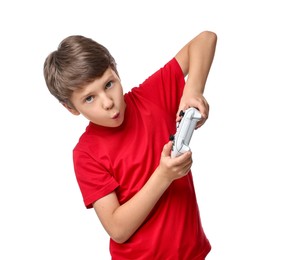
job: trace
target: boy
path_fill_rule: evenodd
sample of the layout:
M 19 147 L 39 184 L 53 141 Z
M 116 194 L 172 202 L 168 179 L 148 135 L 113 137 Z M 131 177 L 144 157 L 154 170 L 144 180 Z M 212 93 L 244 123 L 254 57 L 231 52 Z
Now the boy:
M 179 260 L 204 259 L 212 248 L 202 229 L 191 172 L 192 158 L 191 152 L 187 152 L 176 158 L 170 158 L 172 146 L 169 136 L 176 132 L 176 121 L 180 120 L 179 112 L 192 106 L 199 108 L 203 119 L 198 123 L 197 128 L 203 125 L 208 116 L 209 106 L 202 94 L 214 56 L 217 38 L 216 33 L 204 31 L 189 42 L 164 66 L 138 86 L 124 94 L 116 64 L 114 59 L 106 48 L 91 39 L 81 36 L 70 36 L 63 40 L 56 51 L 52 52 L 46 59 L 44 66 L 44 76 L 50 92 L 74 115 L 82 115 L 90 121 L 73 152 L 74 169 L 86 208 L 94 208 L 103 226 L 110 236 L 110 252 L 113 260 L 135 259 L 140 260 Z

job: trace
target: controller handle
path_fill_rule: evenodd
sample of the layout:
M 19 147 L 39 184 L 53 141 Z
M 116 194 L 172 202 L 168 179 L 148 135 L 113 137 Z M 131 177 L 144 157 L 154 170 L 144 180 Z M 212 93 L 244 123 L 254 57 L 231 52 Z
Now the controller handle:
M 172 158 L 176 157 L 190 150 L 189 144 L 195 128 L 197 123 L 201 118 L 201 116 L 200 112 L 196 108 L 192 107 L 183 112 L 180 112 L 180 115 L 183 117 L 177 126 L 177 129 L 176 134 L 172 137 L 173 145 L 171 155 Z

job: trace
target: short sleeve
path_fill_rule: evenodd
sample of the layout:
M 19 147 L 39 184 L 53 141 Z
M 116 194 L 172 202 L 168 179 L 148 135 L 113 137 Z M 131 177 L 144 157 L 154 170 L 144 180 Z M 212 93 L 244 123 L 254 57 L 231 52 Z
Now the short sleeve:
M 83 199 L 86 208 L 92 208 L 93 203 L 99 199 L 107 195 L 116 189 L 119 185 L 117 182 L 109 172 L 107 167 L 102 164 L 103 160 L 96 160 L 86 153 L 81 151 L 74 150 L 73 155 L 74 169 L 77 180 Z
M 151 102 L 158 105 L 165 110 L 170 114 L 176 114 L 182 94 L 185 83 L 185 79 L 182 71 L 176 59 L 174 58 L 164 65 L 164 66 L 149 77 L 141 84 L 140 84 L 138 88 L 134 88 L 133 91 L 136 95 L 139 95 L 143 100 L 143 98 L 147 99 Z

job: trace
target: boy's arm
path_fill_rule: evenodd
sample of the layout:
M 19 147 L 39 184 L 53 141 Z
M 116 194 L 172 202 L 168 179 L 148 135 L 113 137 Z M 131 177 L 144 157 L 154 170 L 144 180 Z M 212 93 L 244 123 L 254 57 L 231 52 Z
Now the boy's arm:
M 180 121 L 179 113 L 181 110 L 185 110 L 190 107 L 194 107 L 198 108 L 202 115 L 203 119 L 198 123 L 197 128 L 201 126 L 205 122 L 208 117 L 209 111 L 209 106 L 203 95 L 204 90 L 206 82 L 213 60 L 215 52 L 217 37 L 215 33 L 207 31 L 204 31 L 198 35 L 194 38 L 188 43 L 177 53 L 175 57 L 179 64 L 183 72 L 184 76 L 188 75 L 179 107 L 177 115 L 177 121 Z
M 103 226 L 112 239 L 118 243 L 123 243 L 131 237 L 144 221 L 162 195 L 172 182 L 174 180 L 183 177 L 188 173 L 192 163 L 191 153 L 188 152 L 176 158 L 172 159 L 170 156 L 172 142 L 170 142 L 164 146 L 159 165 L 155 171 L 147 182 L 138 193 L 137 193 L 129 200 L 125 203 L 121 205 L 119 203 L 115 192 L 113 192 L 95 202 L 93 206 Z

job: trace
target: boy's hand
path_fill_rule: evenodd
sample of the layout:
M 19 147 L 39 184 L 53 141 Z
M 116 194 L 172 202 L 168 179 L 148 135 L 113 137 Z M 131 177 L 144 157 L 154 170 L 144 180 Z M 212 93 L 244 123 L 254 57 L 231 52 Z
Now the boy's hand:
M 158 167 L 159 172 L 161 176 L 168 180 L 170 183 L 174 180 L 178 179 L 188 174 L 192 164 L 192 154 L 191 152 L 187 152 L 175 158 L 171 158 L 172 141 L 171 143 L 171 141 L 164 145 L 161 156 L 160 163 Z
M 196 108 L 200 111 L 202 118 L 197 124 L 196 129 L 202 126 L 208 118 L 209 112 L 209 105 L 205 98 L 204 98 L 202 94 L 192 94 L 192 95 L 183 95 L 180 102 L 179 108 L 177 113 L 176 122 L 178 122 L 182 119 L 181 118 L 179 115 L 181 110 L 185 111 L 187 109 L 191 107 L 195 107 Z M 187 98 L 186 96 L 187 96 L 189 97 Z

